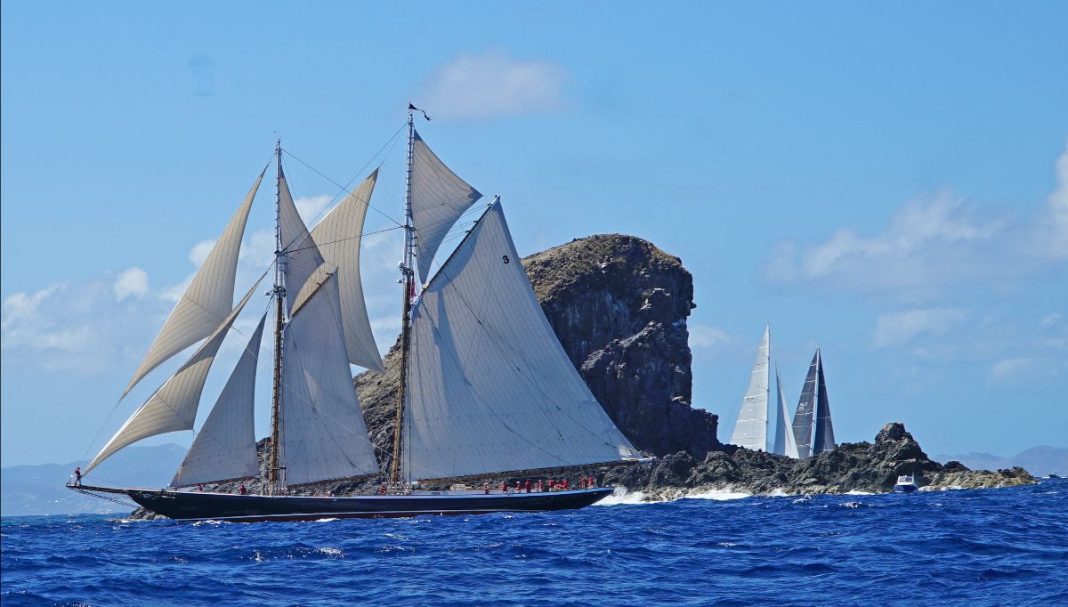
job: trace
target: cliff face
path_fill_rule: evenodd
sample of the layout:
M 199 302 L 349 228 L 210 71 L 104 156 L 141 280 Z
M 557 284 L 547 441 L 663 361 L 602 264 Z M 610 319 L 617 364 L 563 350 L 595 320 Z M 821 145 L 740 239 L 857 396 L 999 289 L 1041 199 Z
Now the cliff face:
M 677 258 L 664 253 L 649 242 L 630 236 L 600 235 L 576 240 L 522 260 L 540 303 L 564 349 L 610 417 L 637 448 L 659 455 L 683 451 L 699 457 L 720 446 L 716 438 L 717 416 L 691 407 L 690 355 L 686 320 L 693 306 L 692 277 Z M 384 360 L 385 374 L 366 372 L 354 378 L 363 411 L 380 463 L 389 466 L 399 375 L 399 353 L 395 345 Z

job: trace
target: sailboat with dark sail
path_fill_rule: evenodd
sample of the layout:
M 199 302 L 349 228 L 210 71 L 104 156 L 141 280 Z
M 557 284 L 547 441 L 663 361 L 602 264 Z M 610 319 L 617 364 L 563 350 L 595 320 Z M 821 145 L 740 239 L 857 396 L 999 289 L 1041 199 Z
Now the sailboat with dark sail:
M 831 451 L 836 447 L 820 347 L 817 348 L 812 360 L 810 366 L 793 420 L 793 430 L 798 457 L 805 458 L 825 452 Z
M 71 483 L 74 490 L 99 494 L 123 494 L 145 508 L 171 518 L 251 521 L 557 510 L 589 506 L 613 491 L 594 487 L 556 491 L 522 492 L 480 490 L 418 491 L 419 481 L 483 478 L 507 473 L 531 476 L 544 470 L 638 460 L 642 455 L 615 426 L 572 365 L 541 310 L 516 251 L 499 198 L 489 204 L 457 247 L 431 276 L 432 261 L 451 227 L 482 196 L 435 156 L 414 128 L 413 107 L 409 107 L 402 284 L 401 379 L 388 472 L 378 462 L 353 386 L 350 363 L 381 372 L 383 364 L 368 321 L 359 264 L 364 221 L 377 177 L 377 169 L 310 231 L 298 213 L 282 167 L 281 145 L 276 146 L 277 180 L 273 303 L 260 319 L 234 369 L 169 486 L 162 489 L 105 487 L 88 482 L 96 466 L 118 451 L 149 436 L 193 429 L 207 374 L 225 338 L 259 286 L 258 280 L 232 309 L 238 254 L 252 203 L 266 170 L 260 175 L 163 326 L 125 390 L 123 397 L 156 367 L 193 344 L 201 342 L 189 359 L 140 406 L 84 469 L 85 482 Z M 270 441 L 262 474 L 253 424 L 256 369 L 262 335 L 271 309 L 274 335 Z M 377 494 L 344 496 L 298 494 L 301 487 L 338 479 L 366 479 L 383 475 L 389 480 Z M 198 485 L 241 480 L 253 488 L 248 494 L 193 489 Z

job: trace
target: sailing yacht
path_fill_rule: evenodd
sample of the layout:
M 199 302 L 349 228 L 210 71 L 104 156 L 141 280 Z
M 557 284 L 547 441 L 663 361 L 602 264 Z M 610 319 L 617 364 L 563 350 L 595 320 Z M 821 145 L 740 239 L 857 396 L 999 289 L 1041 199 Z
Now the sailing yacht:
M 237 258 L 251 206 L 267 169 L 261 173 L 165 323 L 123 393 L 123 398 L 161 363 L 200 341 L 192 356 L 146 400 L 84 468 L 85 481 L 71 482 L 71 489 L 94 494 L 124 494 L 147 509 L 171 518 L 249 521 L 555 510 L 585 507 L 612 493 L 610 487 L 538 492 L 489 491 L 418 491 L 419 482 L 449 483 L 506 474 L 531 476 L 558 468 L 641 460 L 642 456 L 612 422 L 571 363 L 542 312 L 513 243 L 499 198 L 487 205 L 463 240 L 432 275 L 431 264 L 451 227 L 482 195 L 440 161 L 414 128 L 413 107 L 409 105 L 403 260 L 400 265 L 402 291 L 401 378 L 388 471 L 376 458 L 353 386 L 350 364 L 381 372 L 384 368 L 368 322 L 359 262 L 364 220 L 378 175 L 376 170 L 310 231 L 298 213 L 283 170 L 281 142 L 276 145 L 275 255 L 271 301 L 169 486 L 161 489 L 107 487 L 90 482 L 95 467 L 119 450 L 150 436 L 193 429 L 207 374 L 223 341 L 269 270 L 233 306 Z M 254 401 L 257 360 L 268 317 L 273 327 L 271 437 L 262 476 L 254 430 Z M 318 496 L 297 494 L 303 485 L 342 479 L 370 479 L 382 476 L 388 479 L 376 495 Z M 196 490 L 195 486 L 247 480 L 254 492 L 238 494 Z
M 820 347 L 817 347 L 810 366 L 793 420 L 793 430 L 799 458 L 803 458 L 834 450 L 835 441 Z
M 766 325 L 759 345 L 747 388 L 731 438 L 730 443 L 752 450 L 767 451 L 767 436 L 769 417 L 770 368 L 771 364 L 770 325 Z M 797 458 L 797 450 L 792 429 L 786 422 L 788 416 L 781 379 L 776 367 L 777 402 L 775 409 L 775 437 L 770 453 Z

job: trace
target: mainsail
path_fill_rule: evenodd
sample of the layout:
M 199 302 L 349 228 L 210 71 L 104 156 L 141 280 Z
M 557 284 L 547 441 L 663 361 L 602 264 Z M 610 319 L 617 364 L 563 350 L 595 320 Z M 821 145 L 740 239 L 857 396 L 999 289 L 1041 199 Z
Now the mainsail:
M 378 467 L 353 385 L 343 335 L 337 276 L 332 274 L 326 276 L 295 313 L 286 327 L 283 342 L 283 362 L 282 367 L 284 392 L 281 417 L 284 422 L 281 443 L 288 483 L 299 484 L 376 473 Z
M 376 183 L 378 172 L 377 168 L 366 180 L 340 203 L 312 230 L 311 235 L 321 254 L 328 264 L 337 267 L 338 282 L 345 342 L 349 363 L 380 372 L 384 371 L 380 354 L 372 333 L 366 308 L 360 272 L 360 254 L 363 229 L 370 198 Z
M 819 350 L 817 349 L 810 366 L 793 420 L 793 427 L 794 437 L 796 441 L 799 459 L 811 456 L 813 416 L 817 397 Z
M 134 413 L 91 462 L 83 469 L 86 474 L 111 455 L 130 444 L 151 436 L 193 428 L 200 398 L 208 372 L 228 331 L 259 284 L 258 280 L 225 320 L 179 369 Z
M 833 450 L 835 446 L 835 442 L 824 373 L 821 353 L 818 348 L 816 352 L 818 373 L 817 390 L 818 394 L 815 415 L 815 425 L 813 445 L 812 451 L 814 455 Z
M 776 412 L 776 431 L 773 449 L 773 453 L 780 455 L 785 455 L 792 458 L 798 458 L 797 446 L 794 437 L 793 429 L 789 422 L 790 417 L 779 371 L 776 368 L 777 403 Z
M 770 327 L 766 326 L 759 346 L 746 393 L 729 443 L 751 450 L 765 450 L 767 436 L 770 354 Z
M 171 483 L 175 487 L 239 478 L 254 477 L 259 474 L 254 423 L 254 403 L 256 368 L 266 314 L 258 325 L 199 433 L 198 433 Z
M 265 172 L 266 167 L 255 182 L 172 311 L 122 394 L 124 398 L 142 378 L 162 363 L 185 348 L 208 336 L 225 320 L 232 307 L 235 284 L 236 269 L 241 243 L 250 209 Z
M 445 236 L 457 219 L 482 195 L 450 170 L 430 149 L 415 131 L 412 146 L 410 189 L 411 215 L 414 229 L 418 272 L 421 284 L 426 282 L 434 256 Z
M 409 382 L 404 413 L 402 463 L 405 479 L 418 480 L 607 462 L 639 457 L 639 453 L 613 424 L 568 358 L 540 308 L 514 246 L 499 201 L 490 206 L 419 297 L 412 314 Z

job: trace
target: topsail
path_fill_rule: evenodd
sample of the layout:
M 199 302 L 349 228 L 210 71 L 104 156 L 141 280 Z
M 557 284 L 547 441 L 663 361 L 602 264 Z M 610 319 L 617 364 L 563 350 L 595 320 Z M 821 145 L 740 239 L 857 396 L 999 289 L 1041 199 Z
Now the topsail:
M 211 334 L 226 318 L 232 307 L 237 263 L 241 242 L 252 203 L 267 168 L 261 173 L 167 319 L 123 393 L 124 398 L 141 379 L 160 364 L 187 347 Z
M 426 282 L 433 259 L 444 237 L 459 217 L 482 195 L 450 170 L 430 149 L 418 134 L 414 133 L 412 147 L 410 195 L 411 215 L 414 229 L 418 272 L 420 283 Z
M 360 254 L 364 222 L 378 174 L 377 168 L 364 182 L 332 210 L 311 232 L 312 238 L 327 263 L 338 268 L 338 284 L 345 341 L 349 363 L 380 372 L 384 371 L 380 354 L 370 327 L 363 291 L 360 272 Z

